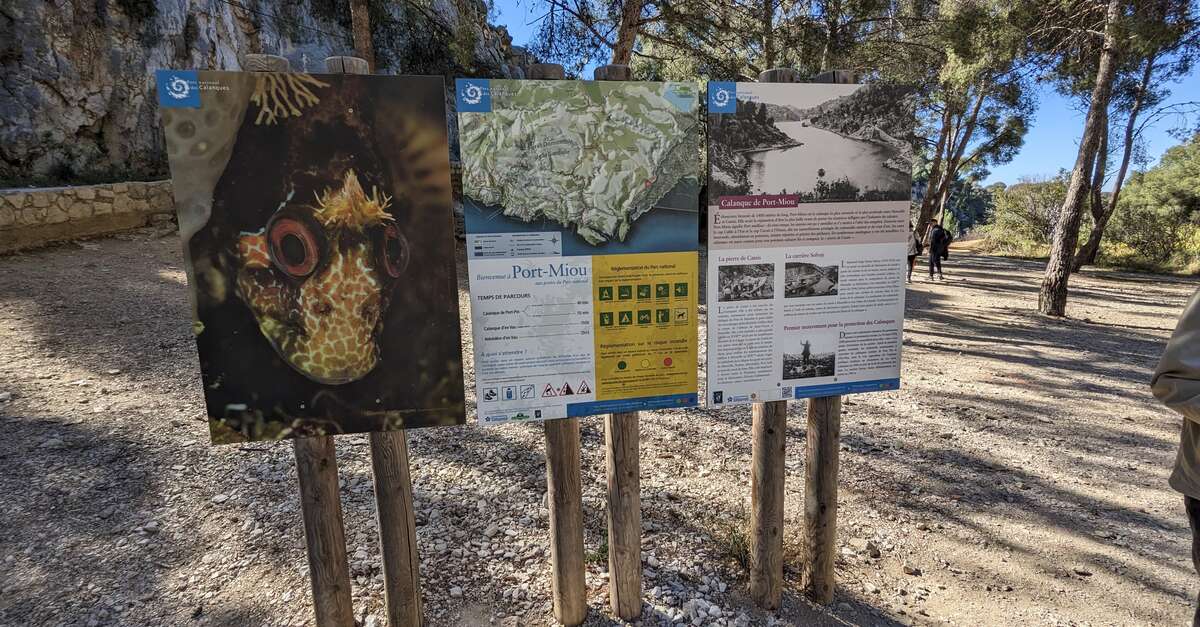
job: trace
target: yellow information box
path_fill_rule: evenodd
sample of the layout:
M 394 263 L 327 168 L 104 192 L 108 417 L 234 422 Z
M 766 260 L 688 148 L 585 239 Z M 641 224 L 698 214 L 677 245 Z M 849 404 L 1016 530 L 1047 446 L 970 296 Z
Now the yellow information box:
M 698 253 L 692 252 L 677 252 L 600 255 L 593 257 L 593 284 L 596 391 L 596 402 L 620 399 L 695 395 L 697 363 Z

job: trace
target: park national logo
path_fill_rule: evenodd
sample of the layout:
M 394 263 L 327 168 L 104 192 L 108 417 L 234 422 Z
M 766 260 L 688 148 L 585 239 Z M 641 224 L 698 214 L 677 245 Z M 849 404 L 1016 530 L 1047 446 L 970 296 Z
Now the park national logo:
M 735 82 L 713 81 L 708 82 L 708 108 L 710 113 L 736 113 L 736 96 L 737 88 Z
M 490 112 L 492 108 L 490 87 L 488 79 L 456 79 L 456 91 L 457 111 L 462 112 Z
M 176 70 L 157 70 L 156 79 L 159 106 L 173 108 L 197 108 L 201 107 L 198 72 L 194 71 Z

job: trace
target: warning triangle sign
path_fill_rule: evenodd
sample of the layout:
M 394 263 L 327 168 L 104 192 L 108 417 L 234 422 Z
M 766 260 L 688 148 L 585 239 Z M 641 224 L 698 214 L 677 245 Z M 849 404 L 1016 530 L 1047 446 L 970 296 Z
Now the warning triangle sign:
M 582 380 L 576 391 L 577 394 L 590 394 L 591 392 L 590 388 L 588 385 L 586 380 Z
M 574 392 L 568 383 L 564 382 L 563 386 L 559 390 L 559 395 L 562 396 L 573 395 Z
M 557 392 L 553 386 L 549 384 L 546 384 L 542 393 L 542 397 L 554 397 L 558 395 Z

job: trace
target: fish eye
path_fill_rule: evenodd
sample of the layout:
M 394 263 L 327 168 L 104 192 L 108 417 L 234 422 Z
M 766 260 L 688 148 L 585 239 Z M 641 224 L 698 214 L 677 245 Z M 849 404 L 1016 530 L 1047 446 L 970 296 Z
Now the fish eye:
M 390 277 L 397 278 L 402 274 L 408 263 L 409 248 L 406 240 L 395 224 L 387 224 L 383 230 L 380 243 L 380 250 L 381 264 Z
M 277 268 L 294 278 L 302 278 L 311 274 L 316 268 L 320 259 L 323 241 L 315 228 L 306 221 L 289 215 L 277 215 L 268 226 L 268 241 L 270 258 Z

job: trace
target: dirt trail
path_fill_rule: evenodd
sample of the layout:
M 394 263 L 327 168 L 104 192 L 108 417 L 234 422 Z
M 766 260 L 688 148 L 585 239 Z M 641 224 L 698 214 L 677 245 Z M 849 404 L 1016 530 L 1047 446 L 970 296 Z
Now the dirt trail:
M 1181 419 L 1155 404 L 1145 385 L 1174 319 L 1200 280 L 1091 271 L 1073 279 L 1069 321 L 1035 315 L 1038 263 L 953 254 L 944 283 L 916 282 L 909 291 L 902 390 L 847 399 L 843 421 L 837 601 L 828 609 L 814 608 L 791 588 L 776 619 L 754 609 L 744 594 L 740 557 L 749 475 L 749 408 L 645 413 L 642 449 L 646 601 L 644 624 L 730 624 L 1184 625 L 1199 582 L 1190 567 L 1187 527 L 1180 498 L 1166 486 Z M 208 447 L 178 239 L 133 235 L 0 258 L 0 395 L 0 498 L 0 625 L 308 624 L 311 604 L 290 443 Z M 425 604 L 432 625 L 546 624 L 550 613 L 541 428 L 528 425 L 422 431 L 411 433 Z M 352 435 L 337 439 L 356 609 L 366 621 L 381 625 L 382 587 L 366 438 Z M 612 624 L 605 594 L 602 422 L 583 420 L 590 624 Z M 798 584 L 797 541 L 803 504 L 804 404 L 796 403 L 789 413 L 787 505 L 790 584 Z

